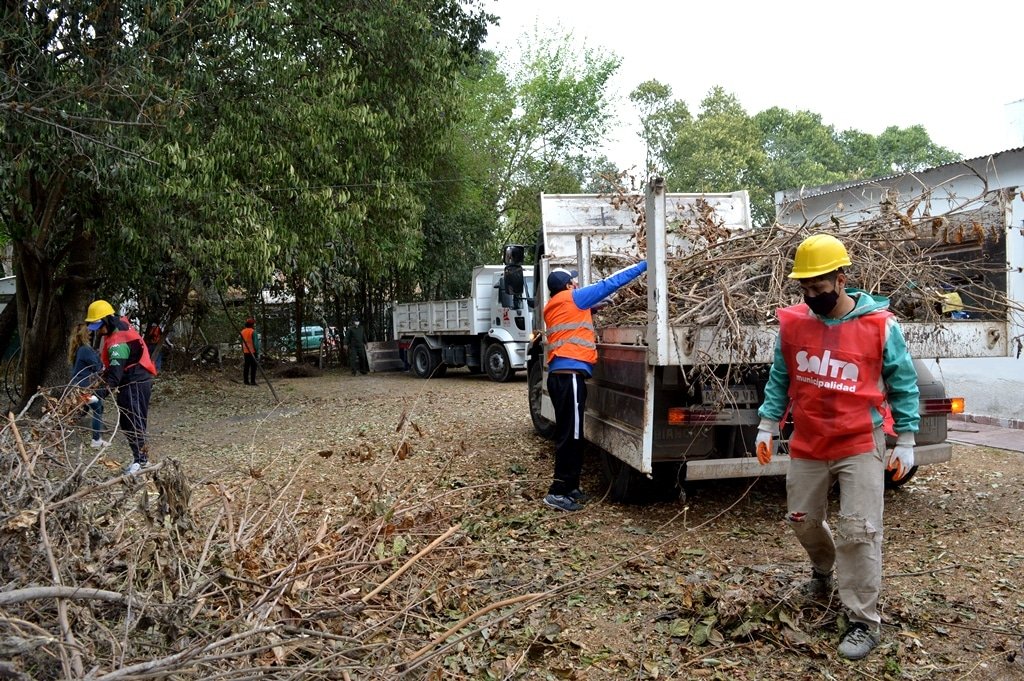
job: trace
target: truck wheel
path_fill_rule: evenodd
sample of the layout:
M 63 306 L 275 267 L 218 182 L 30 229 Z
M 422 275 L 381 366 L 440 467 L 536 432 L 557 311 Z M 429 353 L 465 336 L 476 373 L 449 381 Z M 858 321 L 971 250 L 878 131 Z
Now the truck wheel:
M 535 361 L 528 368 L 528 389 L 530 414 L 534 429 L 537 434 L 547 439 L 553 439 L 556 434 L 556 424 L 542 415 L 541 408 L 543 393 L 543 386 L 542 381 L 543 375 L 541 361 Z
M 914 466 L 901 478 L 898 479 L 894 478 L 894 472 L 889 470 L 884 471 L 886 489 L 895 489 L 904 485 L 914 476 L 918 469 L 918 466 Z
M 605 478 L 609 485 L 608 496 L 610 501 L 621 503 L 639 503 L 643 500 L 645 489 L 649 481 L 641 474 L 630 466 L 604 450 L 600 452 L 602 468 Z
M 493 343 L 487 347 L 484 358 L 484 362 L 488 376 L 492 380 L 496 382 L 506 382 L 510 380 L 515 373 L 511 368 L 509 357 L 502 343 Z
M 600 454 L 604 475 L 609 484 L 608 497 L 610 501 L 628 504 L 646 504 L 669 501 L 673 499 L 685 500 L 685 491 L 678 479 L 679 465 L 674 463 L 655 464 L 651 479 L 609 453 L 602 450 Z
M 442 375 L 438 370 L 440 362 L 439 354 L 434 352 L 426 344 L 421 344 L 413 348 L 411 367 L 415 375 L 424 379 L 429 378 L 435 374 Z

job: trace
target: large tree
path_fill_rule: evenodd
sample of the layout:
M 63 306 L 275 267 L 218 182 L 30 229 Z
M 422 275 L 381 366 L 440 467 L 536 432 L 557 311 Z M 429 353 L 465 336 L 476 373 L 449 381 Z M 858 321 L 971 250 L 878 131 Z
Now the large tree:
M 105 296 L 177 299 L 195 282 L 261 287 L 272 267 L 285 270 L 299 281 L 342 253 L 371 279 L 385 276 L 395 265 L 414 263 L 423 244 L 418 231 L 426 192 L 418 188 L 443 148 L 454 119 L 454 89 L 461 63 L 483 39 L 490 16 L 459 0 L 412 0 L 397 4 L 313 2 L 163 3 L 103 3 L 70 0 L 50 6 L 32 1 L 5 3 L 0 41 L 5 87 L 0 90 L 0 129 L 6 152 L 0 159 L 0 223 L 13 244 L 25 383 L 29 388 L 61 382 L 66 329 L 81 315 L 99 283 Z
M 538 192 L 579 191 L 579 182 L 565 184 L 573 174 L 566 168 L 579 165 L 580 157 L 593 158 L 613 122 L 610 81 L 621 63 L 618 57 L 603 50 L 577 44 L 571 34 L 534 34 L 524 41 L 519 61 L 510 64 L 489 53 L 478 70 L 470 73 L 465 82 L 468 98 L 468 117 L 464 128 L 473 149 L 486 159 L 488 191 L 492 192 L 501 224 L 495 245 L 508 241 L 531 242 L 537 228 Z

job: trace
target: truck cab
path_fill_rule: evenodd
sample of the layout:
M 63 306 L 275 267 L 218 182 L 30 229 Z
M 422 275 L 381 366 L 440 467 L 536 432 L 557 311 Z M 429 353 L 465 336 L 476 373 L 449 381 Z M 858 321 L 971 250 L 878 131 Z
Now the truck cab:
M 503 254 L 504 264 L 479 266 L 473 269 L 470 298 L 397 304 L 393 312 L 394 333 L 400 348 L 405 351 L 411 372 L 420 378 L 442 377 L 450 368 L 467 367 L 473 374 L 486 373 L 491 380 L 502 382 L 511 380 L 517 372 L 526 368 L 528 348 L 533 332 L 532 310 L 534 290 L 532 273 L 522 267 L 525 250 L 523 246 L 512 245 L 505 248 Z

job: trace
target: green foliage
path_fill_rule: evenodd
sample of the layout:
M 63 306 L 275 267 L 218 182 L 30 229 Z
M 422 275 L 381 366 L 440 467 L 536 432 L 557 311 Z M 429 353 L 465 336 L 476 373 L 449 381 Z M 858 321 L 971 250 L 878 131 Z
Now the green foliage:
M 958 155 L 932 143 L 921 125 L 905 129 L 891 127 L 878 137 L 852 130 L 837 133 L 834 128 L 823 123 L 819 114 L 773 107 L 750 117 L 735 98 L 719 87 L 713 88 L 702 102 L 698 116 L 692 119 L 684 102 L 673 100 L 670 87 L 653 80 L 639 84 L 630 97 L 641 113 L 642 137 L 647 145 L 649 172 L 663 175 L 674 192 L 720 192 L 747 189 L 751 194 L 752 209 L 756 223 L 768 223 L 774 219 L 774 192 L 807 185 L 813 186 L 910 171 L 958 160 Z
M 538 225 L 538 197 L 539 192 L 580 191 L 580 158 L 589 158 L 608 132 L 612 119 L 609 83 L 619 66 L 621 59 L 602 50 L 584 46 L 574 49 L 572 35 L 535 35 L 525 44 L 520 62 L 514 65 L 503 64 L 494 54 L 486 54 L 477 69 L 467 74 L 464 84 L 467 101 L 467 117 L 463 128 L 475 151 L 486 159 L 486 180 L 498 212 L 501 228 L 494 242 L 495 248 L 506 242 L 531 243 Z
M 319 2 L 99 3 L 72 0 L 45 12 L 32 3 L 9 3 L 0 20 L 0 57 L 9 84 L 0 95 L 0 128 L 7 153 L 0 161 L 0 222 L 23 270 L 31 265 L 48 270 L 42 279 L 60 285 L 72 276 L 83 298 L 97 282 L 104 296 L 140 299 L 145 307 L 180 307 L 189 288 L 198 282 L 220 289 L 230 284 L 257 291 L 276 269 L 300 289 L 309 276 L 344 268 L 364 281 L 377 282 L 417 263 L 424 243 L 420 220 L 431 199 L 429 185 L 436 160 L 448 153 L 457 116 L 459 77 L 493 21 L 473 0 L 415 0 L 383 4 Z M 96 276 L 92 283 L 67 267 L 76 254 Z M 17 254 L 46 254 L 45 265 L 33 265 Z
M 667 155 L 675 137 L 692 123 L 692 117 L 685 103 L 671 99 L 672 91 L 670 87 L 655 80 L 649 80 L 638 85 L 630 95 L 630 99 L 640 111 L 642 128 L 641 136 L 646 145 L 646 171 L 652 174 L 656 169 L 668 167 Z

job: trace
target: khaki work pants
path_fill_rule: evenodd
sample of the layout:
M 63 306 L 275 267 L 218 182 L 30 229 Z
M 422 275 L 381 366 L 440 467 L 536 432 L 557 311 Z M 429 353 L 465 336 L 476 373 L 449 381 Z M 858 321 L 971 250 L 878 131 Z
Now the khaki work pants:
M 787 477 L 787 521 L 818 572 L 827 573 L 835 567 L 840 599 L 849 611 L 851 622 L 860 622 L 876 633 L 880 627 L 877 605 L 881 583 L 883 527 L 885 439 L 880 427 L 874 432 L 875 446 L 874 451 L 834 460 L 791 459 Z M 830 488 L 837 479 L 840 487 L 839 513 L 835 537 L 827 522 L 828 497 Z

